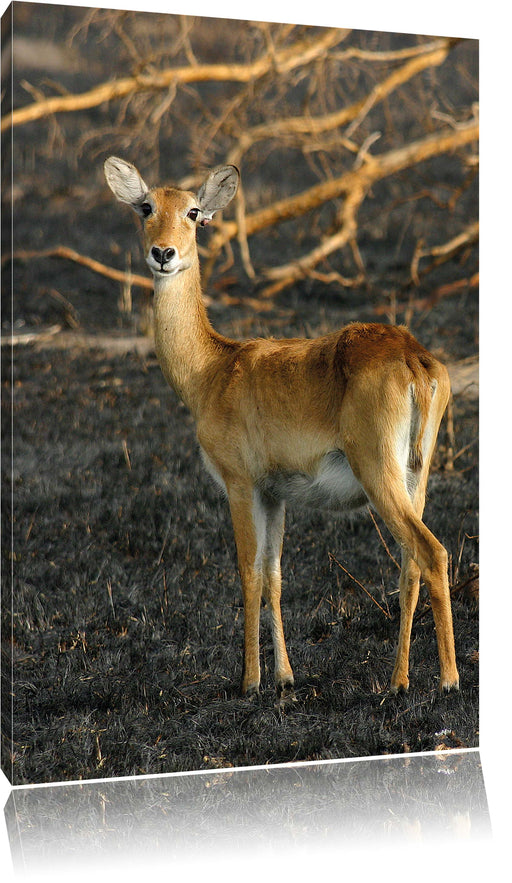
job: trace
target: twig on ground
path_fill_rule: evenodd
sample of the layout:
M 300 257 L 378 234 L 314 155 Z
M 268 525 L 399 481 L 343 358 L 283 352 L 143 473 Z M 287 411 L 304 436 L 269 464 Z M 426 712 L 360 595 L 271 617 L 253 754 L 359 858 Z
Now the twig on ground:
M 366 588 L 363 584 L 346 569 L 330 551 L 329 554 L 329 559 L 335 563 L 343 572 L 361 588 L 370 599 L 381 611 L 386 617 L 386 618 L 391 619 L 390 613 L 385 610 Z
M 381 531 L 373 514 L 369 505 L 367 508 L 375 528 L 383 546 L 388 556 L 398 569 L 398 570 L 402 570 L 400 565 L 390 551 L 388 546 L 385 541 Z

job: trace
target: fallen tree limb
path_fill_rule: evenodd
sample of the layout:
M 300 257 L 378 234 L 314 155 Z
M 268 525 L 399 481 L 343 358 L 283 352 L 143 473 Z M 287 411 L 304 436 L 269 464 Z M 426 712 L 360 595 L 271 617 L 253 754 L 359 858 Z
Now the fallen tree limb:
M 303 215 L 319 206 L 323 203 L 361 189 L 365 191 L 374 183 L 392 174 L 438 155 L 450 152 L 478 140 L 479 128 L 478 122 L 473 119 L 455 129 L 446 127 L 424 138 L 378 156 L 366 155 L 363 166 L 345 173 L 337 178 L 331 178 L 295 195 L 281 199 L 264 208 L 247 215 L 245 221 L 247 235 L 252 235 L 274 224 Z M 237 234 L 238 228 L 236 221 L 224 221 L 215 235 L 215 248 L 221 247 Z
M 423 138 L 377 156 L 366 154 L 362 165 L 338 177 L 326 180 L 298 194 L 279 200 L 268 206 L 245 216 L 244 235 L 249 236 L 277 223 L 303 215 L 330 200 L 343 197 L 343 205 L 341 209 L 339 231 L 325 239 L 309 253 L 298 259 L 278 267 L 267 269 L 264 274 L 275 283 L 267 289 L 268 297 L 305 275 L 322 260 L 354 239 L 357 231 L 357 212 L 371 186 L 384 178 L 441 154 L 452 152 L 479 139 L 479 125 L 477 120 L 473 119 L 456 127 L 446 127 Z M 212 238 L 210 245 L 210 256 L 206 270 L 206 279 L 220 251 L 228 241 L 238 234 L 239 228 L 236 221 L 226 221 L 221 224 Z
M 248 82 L 260 78 L 274 69 L 279 73 L 285 73 L 298 66 L 304 65 L 320 57 L 343 38 L 344 32 L 337 29 L 330 29 L 316 39 L 299 41 L 277 52 L 266 53 L 254 61 L 246 64 L 199 64 L 165 69 L 159 72 L 137 75 L 103 83 L 84 93 L 60 95 L 40 100 L 4 115 L 1 121 L 1 131 L 58 113 L 82 110 L 125 97 L 132 93 L 148 91 L 161 91 L 175 84 L 188 84 L 193 82 L 222 81 Z
M 441 245 L 428 248 L 423 248 L 423 243 L 419 243 L 415 251 L 411 265 L 411 278 L 415 285 L 420 285 L 420 277 L 428 274 L 435 268 L 453 257 L 460 251 L 476 244 L 479 238 L 479 222 L 474 222 L 469 225 L 459 234 L 447 242 Z M 419 269 L 420 259 L 431 256 L 434 260 L 420 274 Z
M 124 284 L 133 285 L 152 292 L 154 287 L 152 279 L 136 274 L 123 272 L 102 263 L 79 253 L 72 249 L 65 246 L 57 246 L 52 249 L 37 251 L 29 251 L 19 250 L 10 255 L 6 255 L 2 260 L 2 265 L 12 260 L 26 261 L 37 258 L 37 259 L 55 257 L 66 259 L 85 267 L 93 272 Z M 255 311 L 264 311 L 269 309 L 268 303 L 258 299 L 247 297 L 231 297 L 223 293 L 219 299 L 225 304 L 245 304 Z M 203 294 L 205 304 L 211 303 L 212 299 Z M 25 332 L 20 337 L 26 338 Z
M 81 254 L 72 249 L 65 246 L 56 246 L 55 248 L 39 251 L 29 251 L 19 250 L 3 257 L 2 263 L 6 263 L 9 260 L 20 260 L 25 261 L 37 258 L 42 258 L 57 257 L 67 259 L 86 267 L 94 272 L 123 283 L 130 283 L 136 286 L 149 290 L 153 290 L 153 283 L 151 279 L 137 274 L 123 272 Z
M 1 347 L 8 346 L 13 347 L 22 344 L 41 343 L 46 342 L 62 331 L 62 326 L 59 324 L 55 324 L 42 329 L 18 332 L 14 332 L 10 334 L 5 334 L 1 336 Z
M 241 162 L 244 153 L 260 140 L 302 135 L 315 136 L 351 123 L 349 136 L 374 105 L 380 102 L 393 91 L 426 68 L 438 66 L 443 63 L 449 52 L 459 40 L 453 39 L 443 39 L 421 46 L 422 52 L 395 70 L 381 82 L 377 83 L 368 95 L 351 105 L 320 117 L 302 116 L 276 120 L 270 123 L 261 124 L 243 132 L 228 157 L 228 162 L 237 165 Z
M 442 298 L 459 292 L 469 288 L 476 288 L 479 284 L 479 274 L 478 272 L 469 277 L 465 277 L 440 286 L 426 296 L 393 303 L 392 311 L 394 315 L 401 312 L 405 313 L 415 310 L 428 310 L 435 306 Z M 390 308 L 389 304 L 380 304 L 374 307 L 374 313 L 377 315 L 386 315 L 390 313 Z

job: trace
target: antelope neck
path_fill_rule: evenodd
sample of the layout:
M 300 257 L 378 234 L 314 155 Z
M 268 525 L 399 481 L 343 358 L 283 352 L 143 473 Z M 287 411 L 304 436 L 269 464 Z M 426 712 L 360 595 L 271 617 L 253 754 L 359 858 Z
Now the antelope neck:
M 192 413 L 197 416 L 200 400 L 207 389 L 207 375 L 218 357 L 220 336 L 216 334 L 209 321 L 201 294 L 199 263 L 195 260 L 190 267 L 169 278 L 157 276 L 154 281 L 154 325 L 156 353 L 166 379 Z

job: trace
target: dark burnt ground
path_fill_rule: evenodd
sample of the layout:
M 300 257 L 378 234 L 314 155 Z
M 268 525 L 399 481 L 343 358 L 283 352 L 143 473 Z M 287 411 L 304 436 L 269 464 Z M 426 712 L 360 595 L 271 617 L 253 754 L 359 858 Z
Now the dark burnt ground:
M 119 354 L 114 339 L 133 330 L 131 317 L 118 311 L 119 286 L 63 260 L 15 261 L 4 292 L 3 332 L 78 327 L 78 332 L 110 334 L 112 346 L 85 347 L 60 335 L 48 342 L 3 348 L 3 443 L 3 770 L 17 784 L 420 751 L 478 745 L 478 609 L 471 583 L 453 593 L 453 613 L 461 693 L 442 697 L 437 694 L 438 662 L 432 615 L 423 589 L 413 629 L 410 693 L 393 698 L 388 692 L 398 632 L 398 572 L 368 515 L 346 523 L 326 513 L 289 511 L 283 559 L 283 613 L 289 654 L 296 678 L 297 704 L 280 711 L 275 705 L 272 647 L 265 614 L 262 618 L 262 692 L 254 701 L 240 697 L 243 609 L 227 506 L 200 465 L 192 419 L 166 385 L 153 355 Z M 51 122 L 16 129 L 14 148 L 18 163 L 14 247 L 42 248 L 61 243 L 122 268 L 125 249 L 137 247 L 130 213 L 115 205 L 101 182 L 101 157 L 75 157 L 74 140 L 84 129 L 84 117 L 68 118 L 62 131 Z M 257 314 L 243 303 L 229 308 L 215 301 L 209 312 L 218 330 L 236 337 L 260 335 L 319 335 L 354 319 L 383 319 L 375 310 L 407 275 L 415 239 L 408 240 L 408 206 L 398 207 L 380 236 L 361 235 L 360 247 L 370 281 L 369 289 L 340 291 L 310 281 L 280 294 L 270 312 Z M 450 551 L 452 583 L 465 583 L 478 559 L 478 399 L 458 392 L 454 399 L 455 469 L 446 471 L 446 426 L 442 425 L 424 520 Z M 476 354 L 478 345 L 478 301 L 475 289 L 461 289 L 412 317 L 411 331 L 449 364 Z M 475 269 L 451 263 L 423 283 L 420 296 Z M 446 242 L 453 233 L 433 213 L 431 242 Z M 46 138 L 45 163 L 32 163 L 34 138 Z M 451 180 L 453 162 L 438 161 L 434 173 Z M 331 554 L 373 595 L 374 600 L 331 559 Z M 384 184 L 371 195 L 375 219 Z M 255 295 L 241 272 L 237 273 L 243 294 Z M 385 527 L 379 525 L 393 555 L 399 554 Z M 264 264 L 279 263 L 282 255 L 266 253 Z M 269 160 L 264 174 L 283 173 Z M 144 300 L 134 291 L 134 316 Z M 69 87 L 77 91 L 82 81 L 78 72 Z M 99 110 L 91 112 L 91 125 L 98 124 Z M 133 271 L 145 272 L 139 257 Z
M 387 693 L 398 629 L 397 572 L 368 516 L 346 523 L 323 513 L 290 512 L 283 560 L 285 629 L 297 686 L 298 703 L 282 712 L 275 708 L 272 647 L 264 615 L 262 634 L 263 688 L 259 700 L 240 698 L 243 611 L 228 509 L 200 465 L 191 417 L 166 386 L 156 361 L 131 354 L 113 358 L 103 351 L 36 350 L 26 347 L 15 352 L 14 373 L 13 567 L 14 731 L 13 780 L 18 783 L 137 774 L 326 758 L 366 756 L 478 744 L 478 615 L 472 599 L 462 590 L 452 599 L 462 692 L 444 698 L 437 695 L 438 662 L 432 618 L 426 597 L 421 598 L 413 634 L 410 695 L 393 698 Z M 433 472 L 426 520 L 446 545 L 463 577 L 476 559 L 476 453 L 471 446 L 471 468 L 459 473 Z M 476 422 L 475 402 L 462 399 L 456 403 L 457 442 L 460 447 L 473 442 Z M 329 558 L 330 552 L 370 591 L 389 617 Z M 383 527 L 391 552 L 398 553 Z

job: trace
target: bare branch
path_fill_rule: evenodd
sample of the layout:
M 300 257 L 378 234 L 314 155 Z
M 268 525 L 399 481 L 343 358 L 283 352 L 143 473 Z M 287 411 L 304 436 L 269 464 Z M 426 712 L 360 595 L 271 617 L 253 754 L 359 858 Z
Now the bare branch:
M 65 246 L 56 246 L 55 248 L 41 251 L 32 251 L 20 250 L 5 256 L 3 263 L 7 260 L 18 260 L 25 261 L 39 258 L 57 257 L 67 259 L 86 267 L 94 272 L 125 284 L 128 281 L 132 284 L 147 290 L 153 290 L 153 284 L 152 279 L 141 276 L 137 274 L 127 273 L 117 270 L 89 257 L 80 254 L 74 250 Z
M 467 226 L 464 231 L 442 245 L 429 248 L 424 248 L 423 243 L 419 242 L 415 251 L 411 265 L 411 279 L 416 285 L 420 285 L 420 277 L 430 273 L 432 269 L 449 260 L 462 250 L 475 245 L 479 238 L 479 222 L 473 222 Z M 418 267 L 421 259 L 427 257 L 435 258 L 420 275 Z
M 274 293 L 305 275 L 322 260 L 354 239 L 357 231 L 357 213 L 370 187 L 376 182 L 397 172 L 441 154 L 452 152 L 478 139 L 479 125 L 474 119 L 456 128 L 446 128 L 420 139 L 376 157 L 367 154 L 363 166 L 337 177 L 324 181 L 296 195 L 278 201 L 245 217 L 245 233 L 249 236 L 271 225 L 305 214 L 323 203 L 336 198 L 344 197 L 338 232 L 326 238 L 310 252 L 299 259 L 266 271 L 266 277 L 280 283 L 273 286 L 270 291 Z M 238 234 L 238 225 L 236 221 L 222 223 L 211 243 L 211 254 L 216 255 L 227 241 Z
M 290 71 L 297 66 L 302 66 L 318 58 L 332 46 L 339 42 L 344 34 L 337 29 L 330 29 L 315 40 L 297 42 L 273 54 L 267 53 L 258 59 L 248 64 L 208 64 L 170 68 L 149 74 L 142 74 L 104 83 L 84 93 L 53 97 L 41 100 L 7 114 L 1 119 L 1 131 L 57 113 L 88 109 L 106 102 L 117 100 L 132 93 L 148 91 L 161 91 L 169 88 L 174 84 L 211 81 L 232 81 L 244 83 L 260 78 L 273 69 L 282 74 Z
M 258 141 L 273 138 L 277 139 L 292 135 L 302 135 L 315 136 L 351 123 L 350 130 L 345 134 L 348 138 L 374 105 L 381 101 L 394 90 L 420 72 L 430 67 L 442 64 L 456 41 L 448 39 L 442 39 L 421 47 L 421 54 L 409 61 L 376 85 L 369 94 L 350 106 L 320 117 L 303 116 L 277 120 L 256 126 L 241 135 L 237 145 L 230 152 L 228 161 L 235 164 L 240 163 L 244 153 Z
M 99 28 L 99 39 L 129 67 L 123 75 L 80 94 L 59 94 L 49 98 L 31 87 L 31 103 L 2 118 L 2 129 L 52 115 L 48 141 L 40 150 L 55 154 L 52 129 L 63 122 L 56 114 L 83 110 L 82 120 L 90 118 L 87 109 L 106 102 L 112 105 L 103 119 L 94 114 L 73 138 L 77 156 L 87 151 L 90 168 L 104 152 L 126 149 L 156 172 L 171 170 L 181 188 L 196 189 L 204 169 L 221 160 L 241 165 L 243 183 L 232 215 L 217 217 L 201 249 L 204 283 L 223 261 L 233 265 L 232 240 L 238 240 L 234 279 L 242 267 L 249 281 L 265 283 L 258 289 L 258 309 L 268 308 L 271 296 L 304 277 L 345 288 L 373 284 L 358 250 L 365 234 L 388 239 L 400 223 L 394 251 L 406 249 L 413 224 L 417 250 L 407 256 L 411 276 L 396 284 L 395 299 L 434 268 L 472 247 L 478 226 L 469 223 L 478 167 L 465 147 L 478 139 L 476 82 L 464 109 L 452 102 L 435 70 L 444 64 L 448 72 L 461 64 L 466 73 L 475 49 L 465 46 L 451 56 L 456 39 L 418 37 L 406 46 L 390 38 L 365 37 L 342 29 L 314 29 L 262 23 L 238 24 L 227 40 L 222 63 L 210 64 L 211 48 L 218 35 L 197 19 L 169 17 L 164 29 L 139 33 L 136 16 L 100 11 L 87 15 L 80 29 Z M 459 230 L 466 223 L 468 229 L 445 244 L 432 247 L 434 216 L 413 212 L 410 201 L 427 195 L 436 205 L 435 219 L 451 212 Z M 70 259 L 127 285 L 127 275 L 62 246 L 38 254 Z M 429 159 L 461 150 L 460 158 L 445 167 L 450 176 L 437 179 L 437 165 L 398 177 L 400 173 Z M 468 279 L 447 277 L 431 297 L 437 299 L 477 280 L 473 257 L 470 268 L 460 273 Z M 187 139 L 189 174 L 173 155 L 177 133 Z M 395 179 L 378 189 L 379 205 L 370 202 L 373 185 L 395 175 Z M 134 276 L 131 283 L 150 289 L 150 279 Z M 59 147 L 67 141 L 59 127 Z M 288 219 L 294 222 L 277 231 L 277 226 Z M 261 170 L 251 181 L 251 166 Z M 212 26 L 224 34 L 221 21 Z M 71 130 L 77 120 L 67 117 Z

